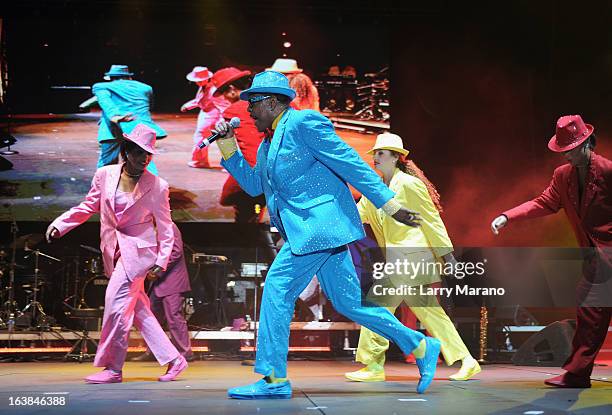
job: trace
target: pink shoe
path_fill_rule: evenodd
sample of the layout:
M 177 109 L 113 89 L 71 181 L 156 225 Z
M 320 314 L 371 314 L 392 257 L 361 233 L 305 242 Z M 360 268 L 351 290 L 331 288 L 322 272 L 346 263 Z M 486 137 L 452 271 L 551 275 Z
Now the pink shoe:
M 117 383 L 122 383 L 122 372 L 117 373 L 107 369 L 106 369 L 94 374 L 86 377 L 85 380 L 88 383 L 94 384 Z
M 182 355 L 177 359 L 179 359 L 178 363 L 174 364 L 170 363 L 166 373 L 157 379 L 161 382 L 167 382 L 175 380 L 178 375 L 188 367 L 187 361 Z

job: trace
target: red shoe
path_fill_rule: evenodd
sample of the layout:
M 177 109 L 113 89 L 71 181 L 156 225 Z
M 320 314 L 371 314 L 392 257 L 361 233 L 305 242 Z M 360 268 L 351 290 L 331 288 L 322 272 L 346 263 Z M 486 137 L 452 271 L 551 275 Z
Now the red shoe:
M 591 388 L 590 378 L 585 378 L 579 377 L 568 372 L 566 373 L 552 378 L 546 379 L 544 383 L 547 385 L 559 388 Z
M 411 354 L 406 356 L 405 357 L 405 363 L 410 364 L 416 364 L 416 359 L 413 354 Z
M 84 380 L 88 383 L 95 384 L 118 383 L 122 383 L 122 373 L 120 372 L 117 373 L 108 369 L 102 371 L 92 375 L 87 376 Z
M 166 373 L 157 379 L 161 382 L 167 382 L 175 380 L 178 375 L 188 367 L 187 361 L 182 355 L 178 357 L 179 361 L 175 364 L 170 363 Z
M 212 168 L 210 164 L 208 162 L 190 161 L 186 164 L 190 167 L 195 168 L 203 168 L 208 169 Z

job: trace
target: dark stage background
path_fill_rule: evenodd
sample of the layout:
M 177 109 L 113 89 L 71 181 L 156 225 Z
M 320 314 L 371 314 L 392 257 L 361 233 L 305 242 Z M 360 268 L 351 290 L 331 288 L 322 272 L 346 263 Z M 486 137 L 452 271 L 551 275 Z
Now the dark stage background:
M 229 64 L 261 70 L 284 52 L 282 31 L 293 44 L 289 54 L 314 77 L 333 64 L 354 65 L 360 73 L 379 69 L 379 62 L 391 62 L 392 130 L 402 136 L 414 159 L 438 187 L 445 207 L 444 220 L 456 245 L 470 246 L 497 245 L 575 245 L 574 237 L 562 214 L 532 222 L 516 224 L 504 230 L 503 237 L 494 238 L 489 229 L 490 220 L 501 211 L 538 194 L 547 184 L 554 168 L 564 160 L 548 151 L 545 144 L 554 131 L 555 120 L 562 114 L 578 113 L 595 126 L 599 141 L 597 151 L 610 158 L 609 132 L 612 127 L 608 114 L 612 97 L 612 32 L 609 27 L 612 6 L 602 0 L 579 4 L 551 0 L 536 2 L 510 2 L 498 5 L 395 2 L 342 1 L 338 2 L 214 2 L 126 1 L 60 2 L 30 1 L 16 2 L 4 11 L 4 36 L 10 79 L 10 112 L 49 112 L 48 105 L 59 105 L 49 94 L 50 84 L 90 85 L 98 81 L 111 62 L 128 62 L 140 78 L 155 87 L 158 111 L 173 111 L 195 91 L 183 76 L 196 62 L 215 68 Z
M 126 63 L 136 73 L 134 78 L 152 85 L 155 90 L 155 111 L 175 113 L 183 102 L 195 93 L 194 84 L 184 78 L 196 63 L 214 69 L 231 65 L 260 72 L 284 54 L 298 60 L 299 66 L 315 79 L 333 65 L 355 65 L 360 74 L 380 70 L 389 60 L 389 26 L 382 21 L 370 20 L 366 26 L 355 20 L 331 19 L 305 6 L 282 7 L 271 2 L 194 2 L 144 1 L 94 1 L 85 2 L 43 2 L 47 7 L 32 8 L 31 13 L 25 13 L 25 7 L 16 8 L 6 21 L 7 54 L 12 82 L 11 106 L 15 112 L 24 113 L 58 111 L 58 105 L 73 113 L 74 109 L 63 95 L 61 102 L 48 95 L 50 85 L 90 85 L 100 81 L 111 63 Z M 282 47 L 285 41 L 292 43 L 290 48 Z
M 543 219 L 513 224 L 502 231 L 501 237 L 494 237 L 489 228 L 490 221 L 502 211 L 539 194 L 548 184 L 555 167 L 564 163 L 562 157 L 547 150 L 547 142 L 554 133 L 555 122 L 560 115 L 580 113 L 587 122 L 595 125 L 598 141 L 597 151 L 609 158 L 612 153 L 610 111 L 612 100 L 612 33 L 610 29 L 611 5 L 606 2 L 584 2 L 577 6 L 571 2 L 543 1 L 539 2 L 513 2 L 484 6 L 462 2 L 460 7 L 423 18 L 395 22 L 391 37 L 392 129 L 403 137 L 413 157 L 439 188 L 445 210 L 444 219 L 455 244 L 471 246 L 575 246 L 575 239 L 563 213 Z

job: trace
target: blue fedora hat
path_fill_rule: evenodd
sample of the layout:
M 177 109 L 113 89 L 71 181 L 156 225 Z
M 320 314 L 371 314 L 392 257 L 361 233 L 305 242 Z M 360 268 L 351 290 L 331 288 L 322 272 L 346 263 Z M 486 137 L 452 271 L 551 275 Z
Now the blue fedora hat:
M 251 87 L 245 90 L 240 93 L 240 99 L 245 101 L 248 100 L 251 94 L 262 93 L 268 93 L 284 95 L 288 97 L 292 100 L 295 98 L 296 94 L 295 90 L 290 87 L 288 78 L 284 75 L 275 71 L 264 71 L 266 72 L 261 72 L 255 75 Z
M 133 73 L 129 71 L 129 67 L 126 65 L 111 65 L 111 67 L 109 71 L 104 74 L 104 79 L 109 79 L 110 77 L 131 76 L 133 75 Z

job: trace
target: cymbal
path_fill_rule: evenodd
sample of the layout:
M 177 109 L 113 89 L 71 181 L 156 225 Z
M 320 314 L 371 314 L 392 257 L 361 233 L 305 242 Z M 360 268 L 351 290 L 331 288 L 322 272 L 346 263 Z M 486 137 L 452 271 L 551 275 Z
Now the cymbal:
M 14 243 L 11 243 L 10 246 L 11 249 L 23 249 L 26 245 L 31 248 L 39 244 L 44 238 L 44 234 L 27 234 L 17 238 Z
M 36 278 L 34 274 L 19 274 L 15 276 L 15 282 L 17 283 L 21 283 L 32 282 L 35 280 L 33 279 L 38 279 L 39 283 L 47 280 L 47 278 L 46 274 L 40 273 L 39 274 Z
M 99 255 L 102 253 L 99 249 L 86 245 L 82 244 L 78 245 L 83 249 L 92 253 Z
M 0 262 L 0 270 L 4 271 L 7 275 L 10 270 L 10 265 L 12 265 L 8 262 Z M 25 270 L 29 267 L 28 266 L 16 263 L 15 264 L 15 269 L 18 270 Z
M 23 284 L 22 283 L 21 288 L 26 289 L 33 289 L 34 284 Z M 41 287 L 45 285 L 49 285 L 44 281 L 39 281 L 36 285 L 37 287 Z

